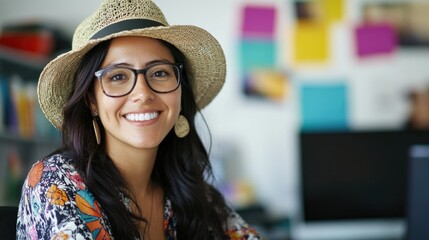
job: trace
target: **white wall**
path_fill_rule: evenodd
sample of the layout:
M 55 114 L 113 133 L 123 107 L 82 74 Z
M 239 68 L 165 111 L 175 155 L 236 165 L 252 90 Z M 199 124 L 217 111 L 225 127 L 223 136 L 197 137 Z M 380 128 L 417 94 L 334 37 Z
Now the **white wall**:
M 352 125 L 363 128 L 383 126 L 397 127 L 403 120 L 408 110 L 405 101 L 397 97 L 406 87 L 426 81 L 429 77 L 429 51 L 399 51 L 394 56 L 361 61 L 355 58 L 352 51 L 351 27 L 359 21 L 358 6 L 362 1 L 347 0 L 345 21 L 337 24 L 332 31 L 332 58 L 329 64 L 323 66 L 299 67 L 290 69 L 291 36 L 292 16 L 291 1 L 277 0 L 222 0 L 212 1 L 190 0 L 173 1 L 169 0 L 156 0 L 170 24 L 190 24 L 199 26 L 211 32 L 220 42 L 226 54 L 228 67 L 227 80 L 218 98 L 205 109 L 204 113 L 212 132 L 214 153 L 233 148 L 238 152 L 235 158 L 226 161 L 235 161 L 241 165 L 236 174 L 251 182 L 259 199 L 266 204 L 275 213 L 294 213 L 297 205 L 297 159 L 296 138 L 299 122 L 299 112 L 296 92 L 291 89 L 284 101 L 277 103 L 265 102 L 247 98 L 241 94 L 241 78 L 239 74 L 238 50 L 240 15 L 241 6 L 245 3 L 274 4 L 278 7 L 279 20 L 278 29 L 278 39 L 282 44 L 279 62 L 299 78 L 323 77 L 345 77 L 352 88 Z M 71 33 L 80 21 L 97 7 L 99 0 L 38 0 L 34 1 L 24 0 L 0 0 L 0 25 L 10 21 L 31 17 L 51 20 L 63 27 L 64 31 Z M 388 103 L 379 106 L 370 101 L 380 95 L 379 91 L 384 91 Z M 292 86 L 299 84 L 292 78 Z

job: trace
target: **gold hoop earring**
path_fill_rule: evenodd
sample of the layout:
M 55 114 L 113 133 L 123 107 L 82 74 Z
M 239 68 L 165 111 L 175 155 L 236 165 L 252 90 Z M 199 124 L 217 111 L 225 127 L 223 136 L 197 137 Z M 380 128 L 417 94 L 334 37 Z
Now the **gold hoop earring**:
M 189 122 L 188 121 L 183 115 L 179 115 L 179 116 L 175 124 L 174 129 L 176 136 L 180 138 L 183 138 L 187 136 L 190 130 Z
M 97 120 L 97 116 L 95 113 L 95 116 L 94 116 L 92 121 L 95 135 L 96 141 L 98 145 L 101 143 L 101 137 L 100 130 Z

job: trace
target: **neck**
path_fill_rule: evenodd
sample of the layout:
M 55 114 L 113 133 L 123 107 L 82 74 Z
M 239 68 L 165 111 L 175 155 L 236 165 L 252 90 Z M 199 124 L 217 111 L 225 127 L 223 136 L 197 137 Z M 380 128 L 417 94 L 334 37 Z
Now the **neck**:
M 127 183 L 129 190 L 136 194 L 143 194 L 147 195 L 150 190 L 150 185 L 152 184 L 151 177 L 153 168 L 155 163 L 157 152 L 157 148 L 151 149 L 143 149 L 131 148 L 125 149 L 111 148 L 107 147 L 107 153 L 114 163 Z

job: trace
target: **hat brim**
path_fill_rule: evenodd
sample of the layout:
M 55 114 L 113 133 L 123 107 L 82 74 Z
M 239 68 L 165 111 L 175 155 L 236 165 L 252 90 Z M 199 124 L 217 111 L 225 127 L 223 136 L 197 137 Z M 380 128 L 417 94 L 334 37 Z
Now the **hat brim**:
M 48 119 L 57 129 L 61 128 L 63 120 L 63 109 L 68 97 L 73 89 L 75 73 L 82 58 L 87 52 L 99 43 L 113 38 L 127 36 L 137 36 L 154 38 L 163 40 L 172 44 L 180 50 L 186 59 L 185 65 L 188 77 L 194 93 L 197 106 L 201 109 L 205 107 L 218 93 L 224 84 L 226 73 L 226 65 L 224 53 L 218 41 L 209 33 L 203 29 L 195 26 L 183 25 L 165 26 L 124 31 L 109 35 L 102 38 L 90 40 L 82 47 L 62 54 L 47 64 L 40 75 L 37 92 L 40 105 L 42 110 Z

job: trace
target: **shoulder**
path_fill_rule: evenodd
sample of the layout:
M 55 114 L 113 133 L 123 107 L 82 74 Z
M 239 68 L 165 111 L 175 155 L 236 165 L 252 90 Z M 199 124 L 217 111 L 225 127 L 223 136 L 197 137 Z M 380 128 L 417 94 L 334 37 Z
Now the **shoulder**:
M 72 188 L 81 189 L 85 189 L 86 187 L 80 175 L 74 165 L 74 160 L 62 154 L 56 154 L 38 161 L 34 164 L 29 172 L 25 183 L 23 187 L 33 188 L 37 186 L 42 187 L 53 184 L 58 185 L 60 184 Z
M 230 239 L 234 239 L 239 240 L 239 239 L 256 240 L 262 239 L 262 237 L 258 234 L 256 230 L 250 226 L 243 220 L 241 216 L 234 211 L 230 209 L 229 208 L 228 225 L 228 234 L 230 237 Z
M 28 174 L 22 188 L 22 192 L 18 215 L 17 228 L 17 233 L 18 237 L 26 238 L 31 237 L 33 239 L 61 237 L 67 236 L 73 238 L 89 239 L 93 237 L 92 231 L 88 231 L 88 226 L 86 220 L 94 221 L 103 218 L 100 208 L 93 196 L 89 191 L 74 165 L 74 160 L 62 154 L 58 154 L 50 156 L 35 163 Z M 100 230 L 105 228 L 100 226 Z

